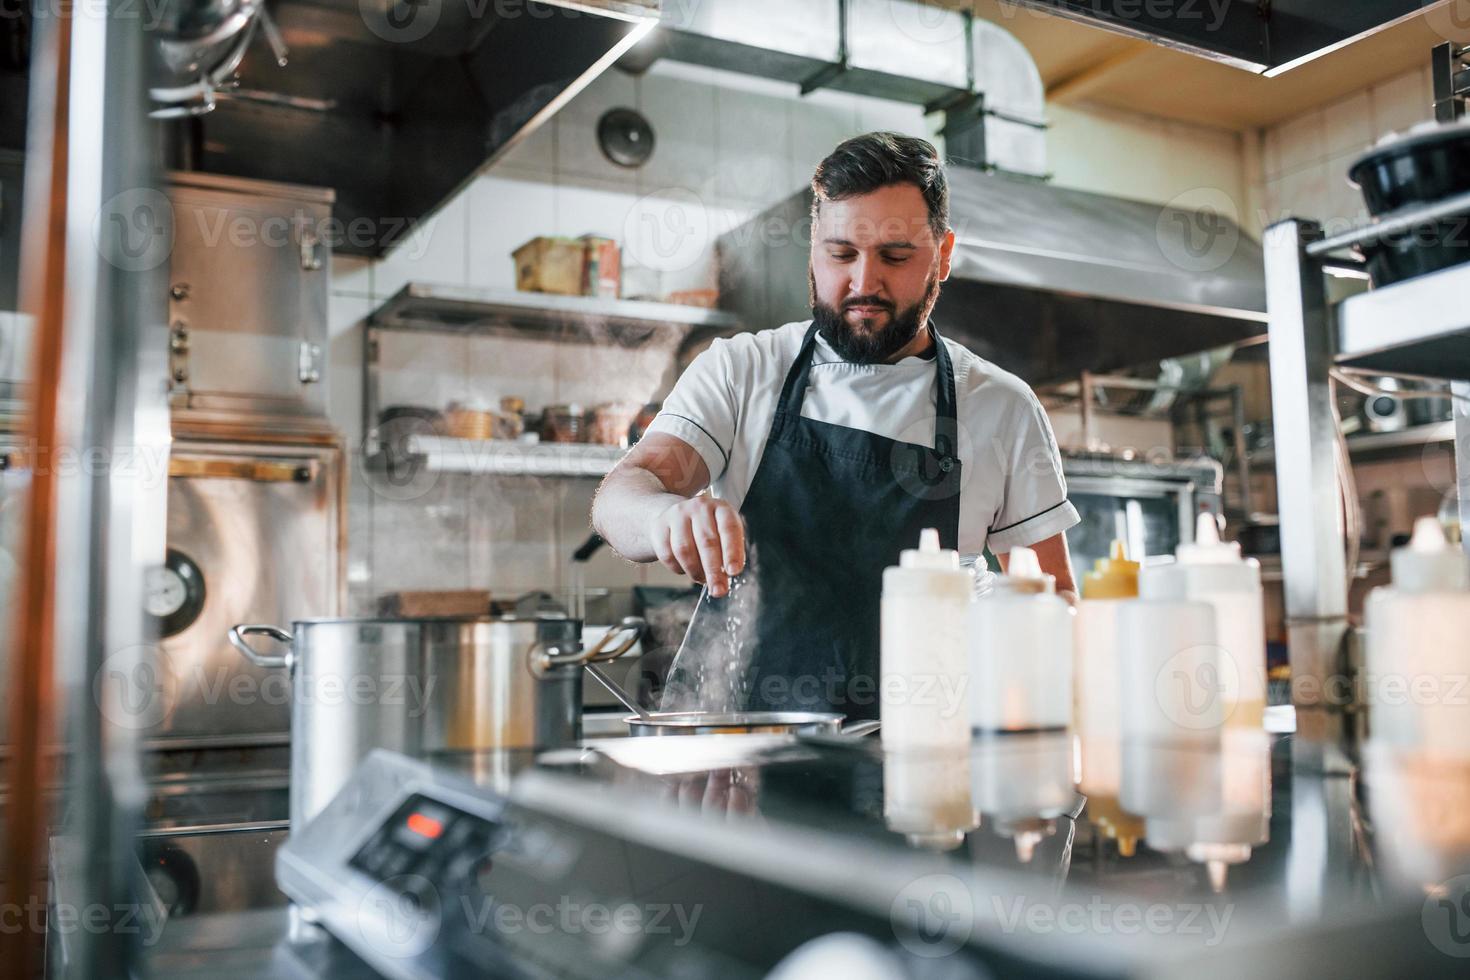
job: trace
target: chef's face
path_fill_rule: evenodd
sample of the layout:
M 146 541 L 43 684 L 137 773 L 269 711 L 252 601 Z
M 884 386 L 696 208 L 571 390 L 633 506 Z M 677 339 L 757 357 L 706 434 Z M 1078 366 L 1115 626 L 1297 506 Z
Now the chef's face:
M 909 343 L 929 318 L 941 284 L 949 276 L 954 233 L 934 234 L 925 200 L 917 185 L 904 183 L 887 186 L 867 194 L 821 202 L 814 224 L 810 270 L 813 314 L 824 337 L 848 360 L 868 363 L 886 361 Z

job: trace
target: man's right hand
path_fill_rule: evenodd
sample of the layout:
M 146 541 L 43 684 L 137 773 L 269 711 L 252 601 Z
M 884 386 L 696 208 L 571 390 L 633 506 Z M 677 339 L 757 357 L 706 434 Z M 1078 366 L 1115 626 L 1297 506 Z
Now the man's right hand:
M 721 597 L 728 593 L 730 577 L 740 574 L 745 565 L 745 529 L 738 512 L 726 501 L 702 494 L 678 502 L 659 513 L 649 527 L 650 540 L 657 558 L 664 566 L 677 573 L 689 575 L 694 581 L 707 585 L 712 596 Z

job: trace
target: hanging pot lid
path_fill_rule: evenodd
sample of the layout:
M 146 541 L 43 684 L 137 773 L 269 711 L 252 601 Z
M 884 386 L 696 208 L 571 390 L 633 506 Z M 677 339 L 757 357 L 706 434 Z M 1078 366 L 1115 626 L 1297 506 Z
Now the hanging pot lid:
M 634 168 L 641 167 L 652 155 L 655 145 L 654 133 L 646 118 L 633 109 L 619 107 L 611 109 L 600 118 L 597 128 L 598 142 L 605 156 L 613 163 L 623 167 Z

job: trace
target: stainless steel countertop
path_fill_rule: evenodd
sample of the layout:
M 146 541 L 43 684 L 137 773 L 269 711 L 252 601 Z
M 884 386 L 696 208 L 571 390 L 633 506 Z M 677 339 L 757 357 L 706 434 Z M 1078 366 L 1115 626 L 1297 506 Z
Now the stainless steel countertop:
M 702 749 L 697 739 L 590 739 L 583 747 L 546 754 L 533 761 L 468 756 L 436 759 L 435 766 L 478 781 L 490 791 L 506 787 L 509 774 L 530 765 L 536 776 L 560 780 L 591 807 L 637 803 L 638 819 L 682 821 L 711 853 L 737 852 L 754 837 L 789 832 L 845 854 L 857 868 L 878 854 L 912 862 L 915 875 L 946 873 L 1020 885 L 1022 892 L 1089 907 L 1101 897 L 1136 901 L 1142 907 L 1213 909 L 1230 916 L 1229 944 L 1196 950 L 1204 963 L 1251 965 L 1266 973 L 1303 972 L 1305 963 L 1327 964 L 1336 973 L 1370 972 L 1387 957 L 1438 957 L 1419 918 L 1426 887 L 1469 870 L 1463 851 L 1447 856 L 1435 850 L 1465 818 L 1449 812 L 1431 823 L 1433 789 L 1420 770 L 1406 783 L 1381 771 L 1338 776 L 1291 769 L 1291 735 L 1276 734 L 1262 773 L 1271 782 L 1258 827 L 1265 839 L 1228 854 L 1228 878 L 1221 894 L 1205 856 L 1176 845 L 1153 849 L 1146 838 L 1127 856 L 1117 842 L 1131 833 L 1116 800 L 1070 794 L 1064 801 L 1031 760 L 1042 740 L 976 741 L 965 780 L 944 765 L 897 768 L 876 741 L 716 736 Z M 336 941 L 287 942 L 288 910 L 278 907 L 171 920 L 150 953 L 152 969 L 168 976 L 288 977 L 373 975 Z M 1166 807 L 1189 794 L 1182 783 L 1211 760 L 1185 752 L 1165 765 L 1147 791 Z M 925 799 L 944 812 L 956 791 L 974 804 L 981 820 L 921 827 Z M 1107 935 L 1101 949 L 1126 957 L 1168 939 L 1143 932 L 1135 941 Z M 1033 936 L 1038 951 L 1056 946 L 1060 936 Z M 1164 840 L 1167 821 L 1156 821 L 1146 836 Z M 1288 727 L 1277 712 L 1267 722 L 1277 729 Z M 920 804 L 895 813 L 900 798 Z

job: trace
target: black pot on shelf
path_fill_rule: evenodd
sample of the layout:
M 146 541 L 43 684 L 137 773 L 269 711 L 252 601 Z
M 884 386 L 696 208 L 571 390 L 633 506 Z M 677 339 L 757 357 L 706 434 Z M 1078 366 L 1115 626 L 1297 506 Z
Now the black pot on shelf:
M 1417 127 L 1407 134 L 1385 141 L 1357 160 L 1349 170 L 1349 180 L 1361 189 L 1370 215 L 1382 221 L 1398 215 L 1470 191 L 1470 124 L 1458 123 Z M 1421 223 L 1406 232 L 1361 245 L 1374 286 L 1380 287 L 1470 261 L 1470 212 L 1432 222 Z

